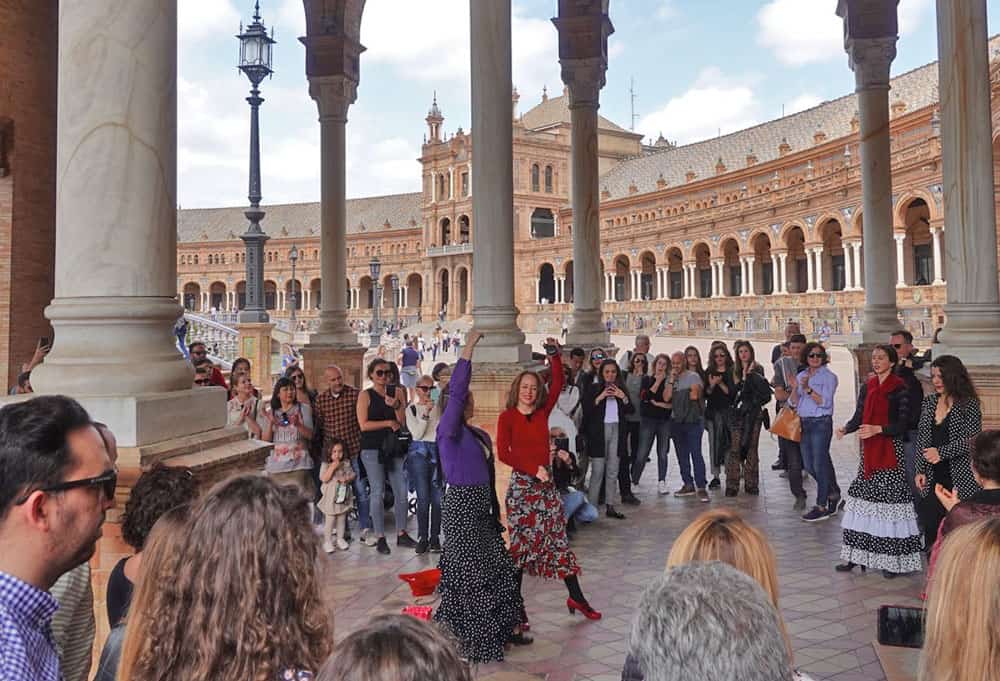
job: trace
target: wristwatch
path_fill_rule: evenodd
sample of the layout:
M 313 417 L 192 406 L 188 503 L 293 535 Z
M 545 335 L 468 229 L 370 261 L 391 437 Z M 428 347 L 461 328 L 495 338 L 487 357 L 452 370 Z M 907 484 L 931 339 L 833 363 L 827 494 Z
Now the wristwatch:
M 807 390 L 807 394 L 811 396 L 814 392 L 814 390 L 810 388 L 808 389 Z

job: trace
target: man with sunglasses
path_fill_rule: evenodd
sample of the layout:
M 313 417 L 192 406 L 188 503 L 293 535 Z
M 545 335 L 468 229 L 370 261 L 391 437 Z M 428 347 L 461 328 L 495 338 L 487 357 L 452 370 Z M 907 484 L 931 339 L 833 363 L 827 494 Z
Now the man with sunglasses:
M 904 382 L 910 405 L 921 405 L 923 398 L 923 389 L 920 381 L 914 373 L 923 366 L 923 361 L 915 356 L 915 350 L 912 343 L 913 337 L 909 331 L 901 329 L 891 334 L 890 343 L 895 348 L 900 359 L 893 371 Z M 922 492 L 915 484 L 917 447 L 917 434 L 921 409 L 911 407 L 909 414 L 910 422 L 907 427 L 907 437 L 903 444 L 906 477 L 915 500 L 921 498 Z
M 208 360 L 207 348 L 204 342 L 200 341 L 194 341 L 189 346 L 189 356 L 193 366 L 198 367 L 200 360 Z M 208 385 L 213 385 L 222 387 L 228 389 L 228 385 L 220 369 L 213 364 Z
M 49 591 L 61 575 L 91 559 L 101 534 L 106 512 L 113 507 L 117 475 L 104 440 L 85 410 L 75 400 L 62 396 L 44 396 L 0 408 L 0 661 L 0 680 L 60 681 L 62 674 L 50 630 L 52 618 L 59 606 Z

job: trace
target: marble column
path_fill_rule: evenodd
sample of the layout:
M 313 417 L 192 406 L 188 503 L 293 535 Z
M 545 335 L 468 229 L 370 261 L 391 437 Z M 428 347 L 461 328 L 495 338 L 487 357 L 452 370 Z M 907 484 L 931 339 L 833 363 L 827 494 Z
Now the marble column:
M 533 302 L 537 304 L 541 304 L 540 291 L 540 278 L 536 276 L 534 280 L 534 285 L 535 293 Z
M 854 290 L 853 265 L 850 243 L 843 243 L 845 274 L 845 290 Z
M 896 233 L 894 236 L 896 250 L 895 250 L 896 274 L 897 279 L 896 284 L 896 288 L 902 288 L 906 286 L 905 275 L 905 266 L 904 243 L 907 236 L 903 233 Z
M 805 252 L 807 264 L 807 287 L 806 292 L 813 292 L 815 289 L 815 275 L 813 255 L 812 249 L 805 249 Z
M 781 265 L 780 263 L 782 254 L 772 254 L 772 279 L 773 283 L 772 290 L 772 294 L 781 294 L 785 292 L 782 290 L 781 273 Z
M 711 290 L 708 296 L 713 298 L 718 297 L 720 288 L 719 283 L 719 275 L 717 263 L 710 261 L 711 277 Z
M 755 256 L 751 255 L 746 257 L 747 282 L 745 294 L 751 296 L 755 295 L 755 274 L 754 270 L 755 264 Z
M 479 361 L 510 363 L 528 362 L 532 352 L 517 324 L 518 311 L 515 306 L 514 277 L 513 188 L 513 146 L 511 119 L 511 0 L 493 0 L 489 2 L 470 1 L 471 41 L 471 118 L 476 137 L 476 152 L 472 157 L 472 176 L 474 185 L 491 188 L 489 192 L 480 193 L 473 205 L 473 223 L 476 227 L 476 238 L 473 253 L 473 328 L 485 335 L 475 353 Z M 574 255 L 575 271 L 586 269 L 589 263 L 596 265 L 596 229 L 593 252 Z
M 820 246 L 813 249 L 813 255 L 815 259 L 815 264 L 814 268 L 815 274 L 814 290 L 817 292 L 822 292 L 826 289 L 824 288 L 823 269 L 823 253 L 824 249 Z
M 599 10 L 559 3 L 559 16 L 553 20 L 559 36 L 559 56 L 562 79 L 567 88 L 571 122 L 571 152 L 570 167 L 573 220 L 572 240 L 573 244 L 574 282 L 573 316 L 566 343 L 585 347 L 604 346 L 610 344 L 610 335 L 604 323 L 599 298 L 600 230 L 599 200 L 598 111 L 607 65 L 607 36 L 614 30 L 607 15 Z M 510 0 L 502 0 L 498 4 L 505 6 L 509 21 Z M 614 299 L 613 283 L 607 299 Z M 473 0 L 472 4 L 493 4 Z M 510 128 L 509 111 L 505 127 Z M 509 90 L 508 86 L 507 105 L 509 110 Z
M 890 67 L 896 53 L 896 7 L 892 5 L 890 35 L 879 37 L 855 37 L 854 24 L 864 24 L 863 18 L 845 17 L 846 30 L 845 47 L 855 76 L 860 122 L 861 151 L 860 156 L 863 196 L 863 230 L 865 269 L 866 275 L 864 316 L 861 336 L 864 343 L 882 343 L 899 325 L 891 268 L 885 266 L 892 259 L 892 196 L 889 115 L 889 83 Z
M 933 264 L 933 277 L 934 275 L 933 285 L 942 285 L 945 283 L 942 275 L 942 263 L 941 234 L 943 227 L 932 227 L 930 230 L 932 236 Z
M 99 395 L 162 392 L 191 388 L 191 370 L 178 352 L 170 328 L 183 311 L 177 301 L 176 232 L 176 75 L 177 0 L 138 0 L 124 4 L 108 0 L 83 3 L 62 3 L 59 9 L 57 155 L 55 161 L 56 193 L 55 296 L 45 312 L 55 331 L 55 343 L 44 364 L 33 370 L 32 379 L 36 392 Z M 104 342 L 112 334 L 116 342 Z
M 853 249 L 855 285 L 855 289 L 861 289 L 864 285 L 862 273 L 862 241 L 852 243 Z
M 346 298 L 347 273 L 346 226 L 346 129 L 348 108 L 356 99 L 357 81 L 343 75 L 310 77 L 308 93 L 317 104 L 320 126 L 321 164 L 321 292 L 318 330 L 310 337 L 310 346 L 358 347 L 357 336 L 351 330 L 347 321 Z
M 1000 293 L 998 289 L 997 243 L 991 120 L 990 68 L 989 63 L 986 0 L 967 0 L 960 2 L 938 0 L 937 13 L 941 117 L 942 166 L 946 230 L 945 235 L 945 254 L 948 272 L 946 313 L 947 323 L 939 337 L 944 351 L 957 355 L 969 366 L 999 365 L 997 349 L 1000 345 Z

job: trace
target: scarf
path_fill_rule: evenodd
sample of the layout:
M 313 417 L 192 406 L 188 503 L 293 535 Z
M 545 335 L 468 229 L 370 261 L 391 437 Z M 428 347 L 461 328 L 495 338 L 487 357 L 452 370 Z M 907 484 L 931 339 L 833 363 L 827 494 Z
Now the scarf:
M 875 375 L 866 382 L 867 392 L 863 410 L 862 424 L 884 426 L 890 423 L 889 408 L 889 394 L 904 385 L 904 381 L 891 372 L 882 383 Z M 863 441 L 862 449 L 864 478 L 869 480 L 877 471 L 894 469 L 897 464 L 892 437 L 879 433 Z

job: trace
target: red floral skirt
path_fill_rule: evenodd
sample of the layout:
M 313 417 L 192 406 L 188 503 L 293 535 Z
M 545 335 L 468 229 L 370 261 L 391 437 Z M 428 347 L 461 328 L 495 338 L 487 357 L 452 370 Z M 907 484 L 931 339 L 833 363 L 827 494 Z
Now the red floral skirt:
M 506 498 L 507 519 L 510 533 L 510 551 L 515 565 L 530 575 L 550 579 L 563 579 L 581 572 L 575 554 L 569 549 L 562 501 L 555 486 L 551 482 L 543 483 L 531 476 L 513 470 Z

